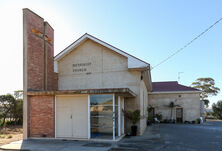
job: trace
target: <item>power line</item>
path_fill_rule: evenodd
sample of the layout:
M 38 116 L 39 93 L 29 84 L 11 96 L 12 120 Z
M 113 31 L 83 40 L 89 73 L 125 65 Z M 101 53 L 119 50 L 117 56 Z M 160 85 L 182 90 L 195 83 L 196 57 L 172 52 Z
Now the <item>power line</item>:
M 169 56 L 165 59 L 163 60 L 159 63 L 151 68 L 151 70 L 152 70 L 165 62 L 171 58 L 184 49 L 194 42 L 196 40 L 207 32 L 222 20 L 222 18 L 221 18 L 218 20 L 213 24 L 206 29 L 198 35 L 193 39 L 186 44 L 182 47 Z

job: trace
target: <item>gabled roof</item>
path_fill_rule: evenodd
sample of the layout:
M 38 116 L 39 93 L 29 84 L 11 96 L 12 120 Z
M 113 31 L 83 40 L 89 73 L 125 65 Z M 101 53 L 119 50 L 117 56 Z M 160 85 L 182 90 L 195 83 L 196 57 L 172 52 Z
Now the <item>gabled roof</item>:
M 177 81 L 169 81 L 165 82 L 152 82 L 152 92 L 179 92 L 181 91 L 185 92 L 183 91 L 187 92 L 189 91 L 192 92 L 190 91 L 200 92 L 200 90 L 194 88 L 188 87 L 180 84 L 179 85 Z
M 140 59 L 125 52 L 105 42 L 93 36 L 86 33 L 78 39 L 62 51 L 58 54 L 56 55 L 54 59 L 55 61 L 59 61 L 61 59 L 69 53 L 76 47 L 78 46 L 83 42 L 88 39 L 89 39 L 95 42 L 100 44 L 105 47 L 109 48 L 110 50 L 115 51 L 115 52 L 128 58 L 128 68 L 145 68 L 149 66 L 149 63 L 146 62 L 141 60 Z

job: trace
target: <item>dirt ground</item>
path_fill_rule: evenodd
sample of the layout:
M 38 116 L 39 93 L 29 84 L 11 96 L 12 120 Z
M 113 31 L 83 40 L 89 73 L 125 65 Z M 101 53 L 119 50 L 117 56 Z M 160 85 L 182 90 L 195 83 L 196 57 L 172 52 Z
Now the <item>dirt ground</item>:
M 8 126 L 10 127 L 6 127 L 2 129 L 0 127 L 0 146 L 6 144 L 10 143 L 11 142 L 21 140 L 23 137 L 23 131 L 22 126 Z

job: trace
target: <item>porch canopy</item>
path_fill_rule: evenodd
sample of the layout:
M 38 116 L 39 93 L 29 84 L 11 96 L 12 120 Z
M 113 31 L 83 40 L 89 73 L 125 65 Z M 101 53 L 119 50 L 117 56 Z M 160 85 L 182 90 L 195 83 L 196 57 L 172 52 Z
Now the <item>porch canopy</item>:
M 64 90 L 48 91 L 36 91 L 38 90 L 33 91 L 29 91 L 28 90 L 27 95 L 63 95 L 80 94 L 114 94 L 119 96 L 128 97 L 135 97 L 136 95 L 133 91 L 128 88 L 106 88 L 102 89 L 85 89 L 69 90 Z
M 137 95 L 128 88 L 108 88 L 104 89 L 90 89 L 68 90 L 46 91 L 28 91 L 27 94 L 29 96 L 36 96 L 40 95 L 49 96 L 55 96 L 55 116 L 56 122 L 55 138 L 68 138 L 72 137 L 75 138 L 111 140 L 118 140 L 124 136 L 124 114 L 121 112 L 124 108 L 124 98 L 130 97 L 134 97 Z M 75 127 L 71 124 L 69 123 L 75 123 Z M 69 124 L 63 124 L 67 122 Z

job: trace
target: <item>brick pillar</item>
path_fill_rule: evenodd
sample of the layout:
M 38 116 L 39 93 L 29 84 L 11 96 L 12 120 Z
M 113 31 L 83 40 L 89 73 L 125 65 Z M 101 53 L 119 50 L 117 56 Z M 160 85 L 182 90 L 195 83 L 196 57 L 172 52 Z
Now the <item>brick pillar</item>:
M 54 120 L 55 114 L 54 115 L 55 111 L 54 107 L 56 105 L 54 104 L 54 96 L 29 96 L 29 100 L 28 98 L 30 109 L 31 109 L 29 112 L 29 136 L 32 137 L 47 137 L 49 138 L 54 137 L 55 128 L 54 123 L 55 125 L 55 118 Z
M 41 114 L 44 118 L 44 116 L 48 116 L 48 112 L 41 113 L 42 108 L 39 102 L 44 102 L 43 97 L 36 97 L 39 99 L 34 99 L 35 103 L 34 104 L 39 104 L 33 108 L 33 102 L 34 101 L 30 101 L 31 97 L 27 96 L 27 91 L 38 91 L 57 90 L 57 75 L 54 71 L 54 31 L 52 27 L 48 23 L 44 21 L 44 19 L 28 9 L 23 9 L 23 80 L 24 98 L 23 115 L 23 119 L 24 139 L 33 134 L 32 131 L 33 130 L 30 124 L 33 125 L 33 124 L 29 122 L 37 122 L 36 119 L 39 120 L 38 118 L 33 118 L 31 113 L 32 109 L 40 112 L 35 114 Z M 51 121 L 43 120 L 47 123 L 39 123 L 45 125 L 50 125 L 51 129 Z M 37 130 L 35 127 L 35 136 L 39 136 L 43 130 L 39 129 L 39 135 L 37 135 Z M 53 103 L 49 101 L 45 101 L 44 105 L 47 105 L 49 102 L 48 106 L 52 104 Z M 54 109 L 49 109 L 51 115 L 54 114 Z M 49 137 L 52 137 L 52 134 L 50 133 Z M 39 127 L 43 127 L 40 124 Z M 32 104 L 28 103 L 32 102 Z
M 47 23 L 49 22 L 45 22 L 44 24 L 45 28 L 45 33 L 46 37 L 45 44 L 45 53 L 46 51 L 45 58 L 45 89 L 48 90 L 56 90 L 57 88 L 57 75 L 58 74 L 54 73 L 54 31 L 52 27 Z M 47 40 L 48 37 L 48 42 Z
M 24 69 L 24 80 L 26 85 L 26 89 L 29 90 L 44 90 L 44 42 L 40 34 L 40 33 L 44 33 L 44 19 L 27 9 L 23 9 L 23 32 L 24 58 L 23 56 L 25 66 Z M 35 34 L 38 32 L 39 32 L 39 34 Z M 34 33 L 35 30 L 36 33 Z

